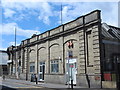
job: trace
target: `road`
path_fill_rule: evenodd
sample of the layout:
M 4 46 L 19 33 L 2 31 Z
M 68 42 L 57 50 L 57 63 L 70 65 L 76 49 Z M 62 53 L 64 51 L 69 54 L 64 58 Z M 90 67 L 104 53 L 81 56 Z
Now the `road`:
M 10 79 L 2 80 L 2 78 L 0 78 L 0 90 L 71 90 L 73 89 L 68 88 L 70 89 L 60 86 L 62 85 L 60 85 L 54 84 L 56 85 L 51 84 L 47 84 L 41 83 L 37 84 L 34 82 L 27 81 L 23 80 Z M 73 90 L 118 90 L 116 89 L 104 89 L 90 88 L 74 88 Z
M 42 87 L 36 86 L 29 84 L 22 83 L 18 82 L 20 83 L 16 82 L 12 82 L 6 81 L 4 80 L 2 83 L 3 86 L 6 86 L 12 88 L 17 88 L 15 89 L 22 88 L 44 88 Z
M 61 90 L 62 89 L 50 88 L 42 87 L 38 85 L 36 85 L 33 81 L 31 85 L 31 82 L 27 83 L 29 82 L 24 82 L 19 80 L 19 81 L 16 82 L 16 80 L 2 80 L 2 83 L 0 83 L 0 90 Z M 66 90 L 65 88 L 64 90 Z M 1 89 L 1 88 L 2 88 L 3 89 Z
M 18 82 L 20 81 L 12 80 L 2 80 L 1 78 L 0 83 L 0 90 L 42 90 L 40 89 L 45 90 L 54 90 L 52 89 L 51 89 L 39 86 L 36 86 L 35 83 L 33 83 L 29 82 L 29 83 L 24 81 Z

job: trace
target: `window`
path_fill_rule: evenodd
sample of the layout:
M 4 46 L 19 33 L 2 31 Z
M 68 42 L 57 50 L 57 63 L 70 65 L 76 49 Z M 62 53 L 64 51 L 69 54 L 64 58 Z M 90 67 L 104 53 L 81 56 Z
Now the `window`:
M 59 71 L 59 60 L 52 60 L 51 63 L 51 73 L 58 73 Z
M 30 72 L 35 72 L 35 63 L 30 63 Z

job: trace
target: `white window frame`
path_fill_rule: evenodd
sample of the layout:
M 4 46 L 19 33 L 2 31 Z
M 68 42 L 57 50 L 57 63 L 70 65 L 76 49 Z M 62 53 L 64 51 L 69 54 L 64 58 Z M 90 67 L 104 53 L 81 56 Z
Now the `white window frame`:
M 59 73 L 59 60 L 51 60 L 51 73 Z M 53 71 L 53 69 L 54 69 L 54 70 Z

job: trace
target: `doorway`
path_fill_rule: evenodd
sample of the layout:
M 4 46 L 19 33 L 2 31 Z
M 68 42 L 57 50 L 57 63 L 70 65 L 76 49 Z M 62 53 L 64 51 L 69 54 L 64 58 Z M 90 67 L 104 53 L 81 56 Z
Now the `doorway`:
M 68 83 L 71 84 L 71 80 L 73 80 L 73 84 L 76 85 L 76 78 L 77 70 L 76 59 L 69 59 L 69 63 L 67 59 L 67 61 L 66 65 L 67 69 L 66 74 L 67 78 L 66 76 L 67 80 L 66 83 L 67 81 L 67 85 Z
M 45 62 L 40 62 L 39 67 L 39 81 L 44 81 L 45 68 Z

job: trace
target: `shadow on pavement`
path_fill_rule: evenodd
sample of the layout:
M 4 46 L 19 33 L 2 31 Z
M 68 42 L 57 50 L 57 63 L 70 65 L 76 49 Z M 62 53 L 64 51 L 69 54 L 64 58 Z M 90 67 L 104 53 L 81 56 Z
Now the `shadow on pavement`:
M 16 89 L 5 86 L 1 85 L 3 86 L 0 85 L 1 88 L 2 86 L 2 89 L 0 90 L 18 90 Z

